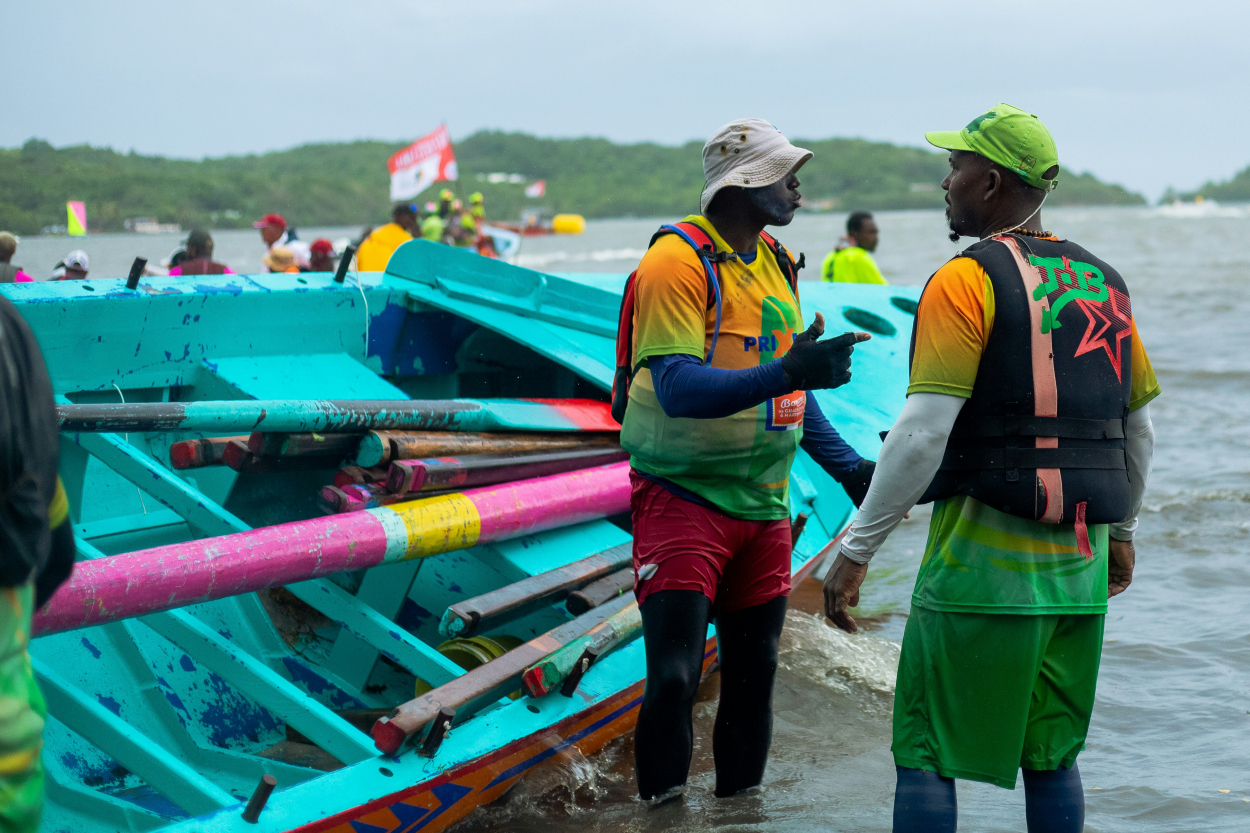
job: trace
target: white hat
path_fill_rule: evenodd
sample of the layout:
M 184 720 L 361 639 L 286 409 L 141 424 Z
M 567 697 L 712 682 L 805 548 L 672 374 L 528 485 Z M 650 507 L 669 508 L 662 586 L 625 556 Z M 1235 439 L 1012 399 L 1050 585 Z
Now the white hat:
M 705 145 L 703 151 L 703 164 L 706 183 L 701 196 L 701 212 L 705 212 L 715 194 L 724 187 L 733 186 L 754 188 L 771 185 L 814 156 L 811 151 L 793 146 L 774 126 L 762 119 L 742 119 L 731 122 L 719 129 Z
M 82 250 L 74 250 L 67 255 L 62 261 L 66 268 L 78 269 L 84 271 L 89 271 L 89 262 L 88 255 Z

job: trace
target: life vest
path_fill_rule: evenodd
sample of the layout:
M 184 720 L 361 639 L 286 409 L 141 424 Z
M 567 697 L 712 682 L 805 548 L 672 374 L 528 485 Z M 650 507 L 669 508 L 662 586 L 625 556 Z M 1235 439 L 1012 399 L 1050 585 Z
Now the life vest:
M 664 235 L 676 234 L 693 248 L 702 262 L 707 280 L 707 309 L 715 308 L 715 325 L 704 365 L 710 365 L 716 349 L 721 324 L 722 296 L 718 264 L 737 258 L 737 254 L 731 251 L 717 252 L 715 244 L 707 233 L 695 223 L 681 222 L 662 226 L 651 238 L 648 248 Z M 637 269 L 628 277 L 624 290 L 618 322 L 618 331 L 616 341 L 616 366 L 612 390 L 611 413 L 616 422 L 623 424 L 629 393 L 629 387 L 637 370 L 633 358 L 635 292 Z M 796 298 L 798 293 L 798 272 L 806 263 L 802 253 L 796 263 L 782 244 L 766 232 L 760 231 L 760 238 L 772 253 Z
M 1125 430 L 1132 385 L 1132 320 L 1128 289 L 1117 271 L 1075 243 L 1002 235 L 978 243 L 961 253 L 984 267 L 994 290 L 995 320 L 982 356 L 971 395 L 955 422 L 940 469 L 920 502 L 963 494 L 1009 514 L 1049 523 L 1076 524 L 1079 548 L 1089 557 L 1086 524 L 1122 522 L 1129 511 L 1129 485 L 1125 453 Z M 914 359 L 915 326 L 910 350 Z

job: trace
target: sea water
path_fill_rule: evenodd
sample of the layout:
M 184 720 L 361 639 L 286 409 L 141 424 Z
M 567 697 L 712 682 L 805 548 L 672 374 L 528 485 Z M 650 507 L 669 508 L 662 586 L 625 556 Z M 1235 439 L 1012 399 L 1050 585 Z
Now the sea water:
M 1088 831 L 1250 831 L 1250 401 L 1250 213 L 1204 218 L 1169 217 L 1144 208 L 1047 209 L 1045 227 L 1078 242 L 1118 268 L 1130 287 L 1135 318 L 1164 392 L 1150 407 L 1156 430 L 1155 461 L 1137 536 L 1138 568 L 1130 590 L 1110 602 L 1098 695 L 1086 750 L 1078 758 L 1086 790 Z M 620 738 L 595 755 L 568 754 L 531 773 L 500 802 L 459 823 L 456 832 L 542 829 L 546 833 L 601 831 L 888 831 L 895 775 L 889 749 L 894 667 L 930 513 L 922 506 L 894 534 L 872 564 L 862 595 L 866 632 L 849 637 L 818 619 L 819 588 L 801 587 L 792 600 L 774 695 L 774 737 L 764 789 L 756 795 L 714 800 L 711 744 L 717 677 L 705 682 L 695 714 L 696 747 L 686 799 L 650 811 L 635 798 L 630 737 Z M 520 254 L 521 264 L 548 271 L 626 273 L 635 266 L 659 220 L 593 221 L 581 237 L 528 238 Z M 881 212 L 878 263 L 891 283 L 920 286 L 960 246 L 947 241 L 941 212 Z M 25 238 L 14 260 L 43 275 L 72 248 L 82 247 L 92 256 L 92 277 L 124 276 L 136 254 L 159 262 L 179 241 L 176 235 L 92 235 L 85 238 Z M 958 782 L 961 831 L 1023 831 L 1023 793 L 977 783 Z M 804 215 L 776 233 L 791 250 L 807 254 L 806 279 L 817 279 L 820 262 L 840 234 L 845 215 Z M 217 232 L 215 257 L 239 271 L 258 270 L 263 246 L 254 231 Z M 301 238 L 354 236 L 358 229 L 310 229 Z

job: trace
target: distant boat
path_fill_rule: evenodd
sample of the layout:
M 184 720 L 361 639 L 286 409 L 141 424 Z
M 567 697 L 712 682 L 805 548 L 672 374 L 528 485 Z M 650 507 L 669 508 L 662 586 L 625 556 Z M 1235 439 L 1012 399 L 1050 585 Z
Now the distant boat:
M 1194 219 L 1218 217 L 1240 217 L 1249 216 L 1245 206 L 1223 206 L 1213 199 L 1208 199 L 1198 196 L 1191 203 L 1177 199 L 1168 204 L 1162 205 L 1155 209 L 1152 213 L 1161 216 L 1186 219 Z
M 176 223 L 161 223 L 155 218 L 147 217 L 131 218 L 124 221 L 124 226 L 127 230 L 143 234 L 153 234 L 180 233 L 182 229 L 181 225 Z

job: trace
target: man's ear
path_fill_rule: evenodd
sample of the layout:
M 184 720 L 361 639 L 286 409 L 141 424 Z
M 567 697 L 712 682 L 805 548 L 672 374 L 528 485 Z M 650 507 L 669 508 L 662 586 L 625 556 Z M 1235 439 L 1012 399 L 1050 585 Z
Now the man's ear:
M 1001 191 L 1004 183 L 1001 172 L 993 167 L 987 172 L 986 186 L 984 194 L 984 201 L 989 202 L 994 200 Z

